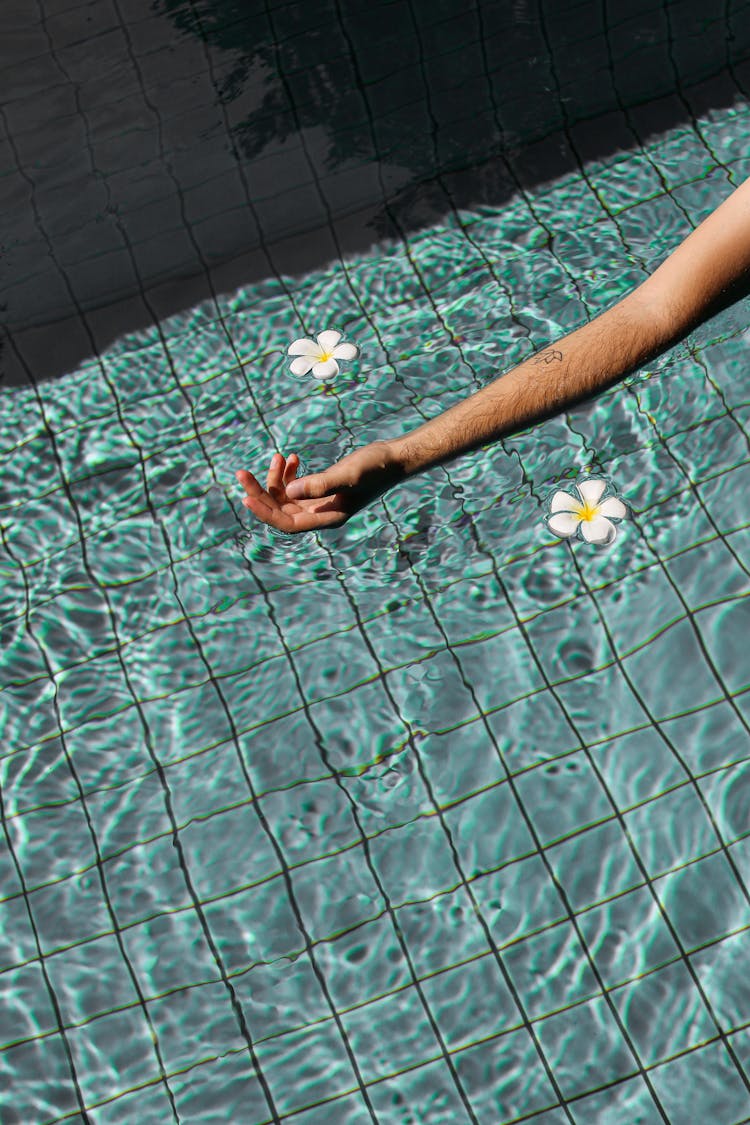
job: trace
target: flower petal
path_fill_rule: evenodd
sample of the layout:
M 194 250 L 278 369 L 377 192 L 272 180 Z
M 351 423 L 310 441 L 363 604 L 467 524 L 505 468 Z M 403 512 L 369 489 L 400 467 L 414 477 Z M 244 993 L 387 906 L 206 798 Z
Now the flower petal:
M 335 359 L 331 358 L 322 363 L 318 363 L 313 366 L 312 372 L 317 378 L 325 380 L 336 376 L 340 370 Z
M 609 497 L 600 504 L 598 510 L 599 514 L 611 518 L 622 519 L 627 517 L 627 509 L 624 503 L 616 497 Z
M 316 357 L 321 354 L 321 350 L 319 346 L 315 341 L 308 338 L 301 338 L 294 341 L 288 348 L 287 354 L 299 356 L 302 355 Z
M 343 361 L 348 361 L 356 359 L 358 355 L 358 349 L 356 345 L 348 342 L 344 342 L 339 344 L 333 349 L 332 354 L 335 359 Z
M 560 490 L 553 496 L 550 508 L 550 512 L 554 513 L 563 511 L 579 513 L 583 506 L 578 498 L 565 491 Z
M 322 352 L 327 353 L 331 353 L 341 339 L 343 333 L 333 330 L 326 330 L 317 335 L 318 343 Z
M 290 372 L 296 376 L 304 376 L 311 370 L 314 364 L 314 359 L 306 356 L 300 356 L 292 360 L 290 367 Z
M 592 519 L 582 521 L 581 526 L 581 533 L 583 537 L 587 542 L 595 544 L 607 544 L 613 542 L 617 534 L 617 527 L 602 515 L 596 515 Z
M 547 521 L 548 526 L 553 533 L 562 538 L 566 538 L 575 534 L 580 523 L 580 517 L 568 512 L 561 512 L 550 517 Z
M 589 478 L 577 483 L 577 487 L 583 498 L 585 503 L 591 508 L 595 507 L 598 503 L 606 487 L 606 481 L 594 478 Z

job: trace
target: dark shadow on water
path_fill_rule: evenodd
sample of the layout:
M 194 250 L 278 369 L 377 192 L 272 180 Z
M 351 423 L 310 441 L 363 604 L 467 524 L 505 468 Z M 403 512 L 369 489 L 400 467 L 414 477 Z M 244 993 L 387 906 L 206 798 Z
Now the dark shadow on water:
M 48 43 L 35 70 L 5 60 L 13 96 L 3 112 L 9 173 L 4 179 L 16 207 L 0 211 L 0 269 L 6 306 L 0 313 L 6 331 L 0 358 L 0 387 L 61 375 L 123 335 L 232 289 L 273 275 L 299 276 L 332 260 L 417 231 L 458 208 L 502 205 L 512 194 L 580 169 L 581 162 L 631 150 L 652 136 L 743 100 L 750 83 L 750 5 L 734 0 L 710 12 L 704 1 L 582 0 L 565 4 L 542 0 L 468 4 L 463 0 L 322 1 L 248 7 L 242 0 L 129 0 L 126 25 L 109 23 L 104 7 L 96 10 L 97 26 L 82 26 L 76 7 L 34 27 L 34 44 Z

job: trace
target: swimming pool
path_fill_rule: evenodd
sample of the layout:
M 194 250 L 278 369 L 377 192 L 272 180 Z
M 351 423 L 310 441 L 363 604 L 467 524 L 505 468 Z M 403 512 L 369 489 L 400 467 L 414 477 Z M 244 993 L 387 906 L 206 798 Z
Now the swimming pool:
M 750 568 L 747 301 L 722 314 L 660 360 L 587 405 L 397 489 L 337 532 L 290 539 L 250 522 L 232 475 L 241 464 L 261 473 L 275 447 L 298 451 L 307 470 L 436 412 L 619 297 L 746 176 L 750 109 L 739 85 L 734 103 L 647 138 L 625 107 L 634 144 L 530 187 L 522 177 L 502 204 L 445 208 L 445 217 L 300 276 L 265 277 L 125 334 L 63 375 L 0 393 L 2 701 L 2 1061 L 9 1122 L 374 1122 L 695 1123 L 734 1125 L 750 1120 L 750 1009 L 745 966 L 750 932 L 748 574 Z M 609 476 L 634 511 L 608 551 L 553 540 L 541 520 L 549 491 L 591 469 Z M 331 324 L 359 343 L 362 359 L 329 388 L 287 374 L 286 344 Z

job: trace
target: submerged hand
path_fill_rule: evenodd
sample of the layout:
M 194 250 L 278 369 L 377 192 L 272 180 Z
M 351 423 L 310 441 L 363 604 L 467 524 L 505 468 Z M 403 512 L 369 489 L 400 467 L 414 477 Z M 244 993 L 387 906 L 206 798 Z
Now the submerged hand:
M 404 475 L 390 444 L 386 442 L 374 442 L 355 451 L 322 472 L 295 479 L 300 459 L 292 453 L 287 460 L 279 452 L 273 455 L 264 490 L 250 471 L 240 470 L 235 475 L 247 493 L 241 502 L 260 520 L 283 531 L 293 533 L 339 526 L 401 479 Z

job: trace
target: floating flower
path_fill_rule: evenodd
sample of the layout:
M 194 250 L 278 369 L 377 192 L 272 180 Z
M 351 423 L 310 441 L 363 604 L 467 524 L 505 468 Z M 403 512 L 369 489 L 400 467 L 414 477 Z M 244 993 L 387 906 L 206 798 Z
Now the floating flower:
M 617 526 L 610 521 L 624 519 L 628 513 L 624 503 L 615 497 L 611 496 L 602 501 L 601 498 L 607 486 L 607 481 L 589 477 L 574 487 L 577 495 L 562 490 L 555 493 L 552 499 L 547 524 L 553 533 L 562 538 L 572 537 L 580 530 L 581 536 L 588 542 L 596 544 L 611 544 L 617 536 Z
M 289 346 L 287 355 L 296 356 L 290 366 L 291 373 L 297 376 L 303 376 L 312 371 L 313 375 L 322 380 L 334 378 L 339 372 L 338 361 L 351 361 L 358 357 L 358 347 L 351 343 L 341 342 L 342 333 L 328 329 L 317 335 L 317 342 L 309 338 L 301 338 L 296 340 Z

